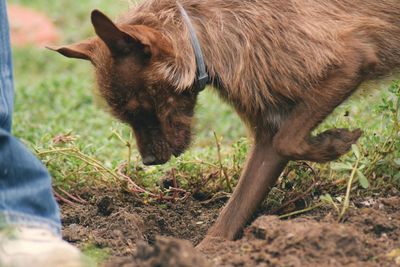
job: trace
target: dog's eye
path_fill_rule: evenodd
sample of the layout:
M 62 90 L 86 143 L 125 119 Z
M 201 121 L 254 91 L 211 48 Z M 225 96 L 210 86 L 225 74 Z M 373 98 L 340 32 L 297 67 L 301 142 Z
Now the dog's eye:
M 141 108 L 138 108 L 134 109 L 130 109 L 125 111 L 125 117 L 126 117 L 132 120 L 148 121 L 150 122 L 156 117 L 155 113 L 145 109 Z
M 136 108 L 134 109 L 130 109 L 125 112 L 125 114 L 129 117 L 135 117 L 140 116 L 141 112 L 142 114 L 143 112 L 140 108 Z
M 197 92 L 196 92 L 193 90 L 186 90 L 184 91 L 179 95 L 190 98 L 193 98 L 197 96 Z

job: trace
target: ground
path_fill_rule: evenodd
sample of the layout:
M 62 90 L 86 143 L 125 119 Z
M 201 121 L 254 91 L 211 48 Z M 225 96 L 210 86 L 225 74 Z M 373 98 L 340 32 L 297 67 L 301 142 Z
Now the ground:
M 212 246 L 201 252 L 193 247 L 199 243 L 225 203 L 236 184 L 251 143 L 241 122 L 229 106 L 221 102 L 210 87 L 201 93 L 196 111 L 194 142 L 189 151 L 163 166 L 147 167 L 142 165 L 129 128 L 118 122 L 105 111 L 104 104 L 97 96 L 90 63 L 65 59 L 44 49 L 44 45 L 54 45 L 77 42 L 93 35 L 89 14 L 95 7 L 114 17 L 128 8 L 126 1 L 110 1 L 88 0 L 79 2 L 64 0 L 10 0 L 9 3 L 29 8 L 29 14 L 36 14 L 40 19 L 27 19 L 26 12 L 19 15 L 11 8 L 10 16 L 13 40 L 16 86 L 16 94 L 13 133 L 27 145 L 45 164 L 53 177 L 54 191 L 61 206 L 64 238 L 78 247 L 99 266 L 354 266 L 400 266 L 400 83 L 394 78 L 369 84 L 369 89 L 342 104 L 316 131 L 321 131 L 332 128 L 362 128 L 364 134 L 348 154 L 329 164 L 318 164 L 307 162 L 292 162 L 284 172 L 278 182 L 239 239 L 235 241 L 214 240 Z M 27 22 L 39 21 L 47 24 L 40 26 Z M 17 41 L 27 37 L 30 41 Z
M 394 266 L 396 261 L 400 263 L 400 253 L 394 249 L 400 248 L 400 192 L 394 191 L 384 197 L 361 199 L 354 201 L 343 223 L 338 223 L 335 211 L 328 207 L 283 220 L 274 215 L 261 215 L 269 210 L 259 210 L 259 216 L 244 231 L 243 237 L 236 241 L 214 240 L 214 244 L 201 252 L 193 248 L 204 236 L 207 229 L 215 219 L 225 200 L 205 201 L 188 200 L 181 203 L 144 204 L 128 192 L 114 191 L 107 188 L 94 191 L 81 193 L 88 202 L 83 205 L 79 204 L 62 206 L 63 213 L 62 217 L 64 228 L 63 234 L 65 239 L 82 248 L 88 243 L 101 248 L 108 248 L 111 257 L 104 266 L 110 267 L 117 266 L 165 267 L 224 266 L 343 266 Z

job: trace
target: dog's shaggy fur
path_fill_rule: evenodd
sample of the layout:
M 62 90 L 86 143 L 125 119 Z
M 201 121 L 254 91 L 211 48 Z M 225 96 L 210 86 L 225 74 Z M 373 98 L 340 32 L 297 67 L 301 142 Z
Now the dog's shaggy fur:
M 236 190 L 208 236 L 220 236 L 232 239 L 244 225 L 275 181 L 289 160 L 307 160 L 321 162 L 332 160 L 347 152 L 361 135 L 361 130 L 332 129 L 313 137 L 310 132 L 341 103 L 357 89 L 362 82 L 391 74 L 400 67 L 400 0 L 329 0 L 325 1 L 307 0 L 181 0 L 180 2 L 191 18 L 202 48 L 211 84 L 225 100 L 232 104 L 254 135 L 255 144 Z M 191 120 L 198 93 L 194 88 L 196 77 L 196 63 L 188 28 L 183 19 L 175 0 L 147 0 L 120 17 L 115 24 L 99 11 L 92 12 L 92 21 L 98 37 L 73 45 L 54 49 L 66 56 L 90 60 L 95 66 L 100 91 L 117 117 L 131 125 L 137 138 L 138 147 L 146 164 L 164 163 L 172 154 L 178 155 L 186 149 L 190 141 Z
M 260 114 L 252 124 L 259 125 L 261 120 L 265 120 L 265 126 L 275 125 L 276 130 L 281 122 L 280 113 L 290 103 L 295 103 L 311 97 L 317 101 L 319 96 L 307 94 L 325 79 L 333 69 L 347 61 L 346 55 L 350 49 L 363 50 L 370 54 L 376 65 L 374 72 L 371 76 L 385 74 L 400 64 L 400 5 L 398 1 L 361 1 L 356 0 L 334 1 L 309 1 L 299 0 L 283 1 L 275 0 L 269 1 L 223 0 L 201 1 L 184 0 L 180 1 L 187 11 L 194 24 L 201 43 L 209 73 L 223 96 L 247 117 L 254 118 L 254 114 Z M 196 65 L 187 27 L 184 22 L 174 0 L 159 1 L 149 0 L 135 8 L 118 21 L 122 24 L 146 25 L 160 32 L 171 42 L 175 54 L 171 61 L 160 62 L 156 69 L 158 78 L 162 77 L 170 82 L 179 91 L 187 90 L 193 83 L 196 76 Z

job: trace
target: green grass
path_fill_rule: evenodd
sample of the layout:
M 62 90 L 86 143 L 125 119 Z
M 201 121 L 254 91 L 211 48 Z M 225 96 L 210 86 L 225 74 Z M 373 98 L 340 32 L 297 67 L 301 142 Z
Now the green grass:
M 180 186 L 193 193 L 201 192 L 209 196 L 220 191 L 229 191 L 221 168 L 221 164 L 234 185 L 237 181 L 251 141 L 246 138 L 246 131 L 236 114 L 209 89 L 201 93 L 196 115 L 195 141 L 190 150 L 180 157 L 163 166 L 145 167 L 141 163 L 128 127 L 118 122 L 105 112 L 101 101 L 96 96 L 91 64 L 85 62 L 67 59 L 42 48 L 14 49 L 16 96 L 13 133 L 39 154 L 53 176 L 55 187 L 73 192 L 74 188 L 93 186 L 103 182 L 113 185 L 117 167 L 127 160 L 129 153 L 126 142 L 133 143 L 130 170 L 134 181 L 152 191 L 160 190 L 156 182 L 174 168 Z M 352 128 L 361 128 L 365 131 L 356 149 L 332 164 L 311 164 L 291 163 L 277 186 L 271 193 L 265 204 L 269 210 L 276 210 L 297 197 L 302 196 L 312 200 L 304 207 L 309 209 L 325 203 L 338 209 L 338 214 L 346 208 L 345 194 L 349 178 L 353 177 L 357 194 L 383 193 L 393 188 L 400 189 L 400 160 L 399 113 L 400 83 L 372 83 L 373 90 L 363 95 L 358 94 L 338 108 L 316 131 L 335 127 Z M 90 11 L 94 8 L 102 9 L 113 17 L 128 7 L 127 1 L 111 1 L 87 0 L 79 3 L 65 0 L 52 1 L 44 0 L 11 0 L 10 3 L 20 3 L 46 13 L 51 17 L 64 36 L 63 43 L 76 42 L 93 34 L 89 18 Z M 97 262 L 103 261 L 106 253 L 87 245 L 86 254 Z M 54 144 L 53 139 L 62 135 L 67 142 L 63 144 Z M 221 162 L 219 160 L 214 131 L 221 146 Z M 59 153 L 57 149 L 72 148 L 76 152 Z M 116 186 L 127 186 L 119 181 Z M 93 163 L 93 159 L 97 160 L 99 166 Z
M 85 266 L 90 267 L 100 266 L 100 264 L 105 262 L 110 255 L 110 253 L 108 249 L 99 248 L 91 244 L 87 244 L 82 250 L 82 251 L 85 255 L 87 257 L 87 261 Z

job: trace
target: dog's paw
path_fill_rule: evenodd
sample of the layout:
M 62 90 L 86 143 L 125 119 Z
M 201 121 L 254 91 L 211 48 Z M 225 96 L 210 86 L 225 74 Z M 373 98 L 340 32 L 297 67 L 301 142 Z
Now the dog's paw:
M 359 129 L 352 131 L 345 129 L 331 129 L 322 133 L 311 139 L 311 143 L 314 151 L 313 150 L 314 161 L 320 162 L 324 162 L 334 160 L 338 158 L 349 151 L 354 143 L 355 144 L 362 134 L 362 131 Z

